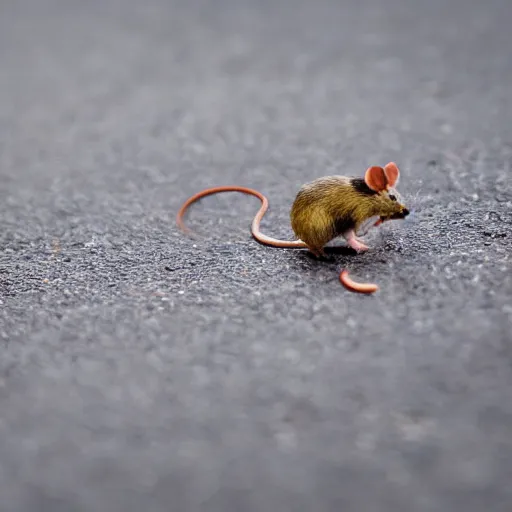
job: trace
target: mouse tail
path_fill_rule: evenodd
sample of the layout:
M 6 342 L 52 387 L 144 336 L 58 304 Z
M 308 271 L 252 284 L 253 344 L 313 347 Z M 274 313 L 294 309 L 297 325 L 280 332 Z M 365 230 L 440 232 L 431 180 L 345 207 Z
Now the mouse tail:
M 239 186 L 219 186 L 202 190 L 195 194 L 185 201 L 179 210 L 176 217 L 176 222 L 178 226 L 184 233 L 191 234 L 190 230 L 186 226 L 184 222 L 184 216 L 190 205 L 202 198 L 211 195 L 224 192 L 238 192 L 257 197 L 261 201 L 261 205 L 252 222 L 251 229 L 252 236 L 261 244 L 279 248 L 307 248 L 307 246 L 302 240 L 290 241 L 282 240 L 267 236 L 260 231 L 260 224 L 269 206 L 267 198 L 261 193 L 256 190 L 250 188 Z

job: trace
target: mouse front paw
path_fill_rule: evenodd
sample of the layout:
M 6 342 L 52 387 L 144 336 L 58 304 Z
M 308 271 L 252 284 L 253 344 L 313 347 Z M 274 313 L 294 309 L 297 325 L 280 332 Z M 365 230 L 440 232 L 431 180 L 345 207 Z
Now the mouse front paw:
M 348 240 L 348 245 L 357 252 L 360 253 L 367 251 L 369 248 L 367 245 L 360 241 L 355 238 L 350 238 L 352 239 Z
M 370 248 L 369 247 L 356 237 L 354 230 L 348 230 L 344 235 L 344 237 L 348 245 L 358 253 L 364 252 L 368 250 Z

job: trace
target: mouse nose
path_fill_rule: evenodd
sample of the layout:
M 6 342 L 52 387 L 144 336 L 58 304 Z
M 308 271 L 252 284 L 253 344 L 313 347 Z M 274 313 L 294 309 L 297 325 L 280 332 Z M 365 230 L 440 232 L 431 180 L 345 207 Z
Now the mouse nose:
M 404 207 L 402 210 L 402 213 L 404 217 L 408 216 L 410 213 L 409 209 L 408 209 Z

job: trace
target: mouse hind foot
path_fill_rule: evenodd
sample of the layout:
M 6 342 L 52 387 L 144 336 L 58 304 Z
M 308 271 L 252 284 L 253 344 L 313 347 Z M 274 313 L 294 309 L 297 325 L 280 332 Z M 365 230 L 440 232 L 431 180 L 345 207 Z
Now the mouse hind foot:
M 309 252 L 319 259 L 328 259 L 328 257 L 323 248 L 316 248 L 308 247 Z

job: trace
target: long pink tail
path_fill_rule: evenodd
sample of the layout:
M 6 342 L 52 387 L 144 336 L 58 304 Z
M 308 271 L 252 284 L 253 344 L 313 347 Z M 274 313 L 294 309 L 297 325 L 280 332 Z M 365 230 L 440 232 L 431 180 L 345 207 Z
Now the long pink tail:
M 268 209 L 269 204 L 267 199 L 262 193 L 250 188 L 239 186 L 220 186 L 206 189 L 197 193 L 189 198 L 185 202 L 181 207 L 177 214 L 176 221 L 179 228 L 186 233 L 190 232 L 185 225 L 183 220 L 185 212 L 191 204 L 204 197 L 218 193 L 227 192 L 239 192 L 257 197 L 262 203 L 252 222 L 251 229 L 252 236 L 259 242 L 265 245 L 281 248 L 307 248 L 307 246 L 302 240 L 292 241 L 286 241 L 267 236 L 260 231 L 260 224 L 263 217 Z

